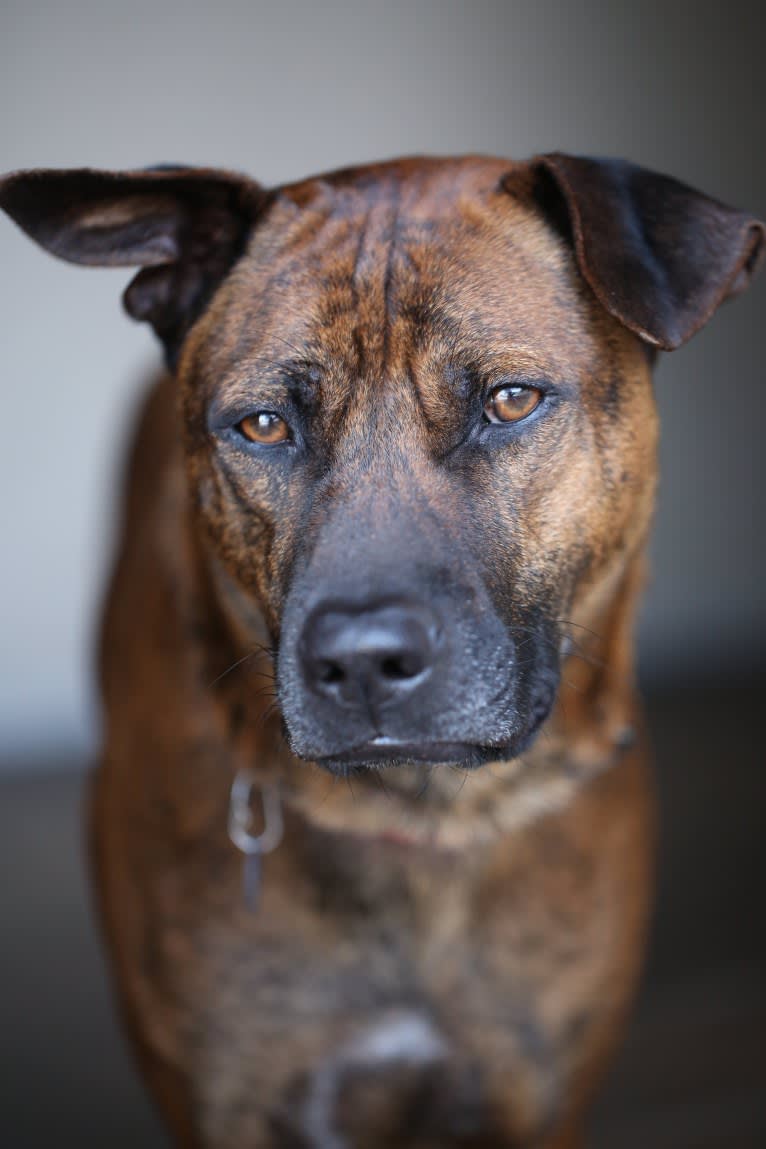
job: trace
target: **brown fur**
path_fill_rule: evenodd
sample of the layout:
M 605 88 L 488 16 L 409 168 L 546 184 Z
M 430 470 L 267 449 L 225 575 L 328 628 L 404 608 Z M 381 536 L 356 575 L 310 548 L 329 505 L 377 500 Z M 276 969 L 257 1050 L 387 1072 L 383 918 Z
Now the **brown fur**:
M 639 972 L 650 897 L 654 816 L 641 714 L 633 683 L 631 632 L 655 490 L 657 428 L 647 347 L 581 277 L 567 230 L 540 203 L 552 168 L 473 158 L 457 161 L 409 161 L 340 173 L 251 198 L 265 215 L 177 347 L 177 371 L 149 395 L 133 451 L 123 536 L 100 645 L 106 724 L 103 760 L 94 781 L 90 818 L 97 892 L 123 1013 L 151 1090 L 184 1149 L 320 1145 L 307 1131 L 321 1081 L 333 1077 L 332 1126 L 340 1146 L 519 1146 L 576 1149 L 586 1109 L 620 1031 Z M 471 772 L 411 766 L 340 780 L 297 760 L 282 738 L 270 651 L 280 644 L 286 604 L 300 561 L 336 562 L 350 523 L 407 568 L 407 551 L 451 539 L 458 565 L 479 552 L 483 580 L 501 617 L 518 626 L 543 603 L 562 646 L 562 677 L 554 712 L 524 755 Z M 263 407 L 282 389 L 286 362 L 314 404 L 313 433 L 324 446 L 324 466 L 284 475 L 219 450 L 205 423 L 210 403 L 242 399 Z M 466 424 L 466 377 L 548 379 L 565 390 L 568 402 L 520 446 L 449 469 Z M 264 860 L 261 902 L 253 913 L 241 901 L 241 859 L 227 838 L 228 790 L 242 764 L 285 787 L 284 843 Z M 367 1065 L 343 1051 L 404 1018 L 421 1020 L 444 1045 L 428 1064 Z M 740 274 L 752 251 L 735 257 L 725 275 Z M 87 209 L 100 221 L 114 219 L 108 204 Z

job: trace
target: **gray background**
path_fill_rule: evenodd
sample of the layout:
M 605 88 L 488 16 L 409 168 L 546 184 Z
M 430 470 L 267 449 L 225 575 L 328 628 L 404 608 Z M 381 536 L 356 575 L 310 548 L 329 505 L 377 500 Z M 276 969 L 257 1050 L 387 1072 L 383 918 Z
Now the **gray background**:
M 244 168 L 265 182 L 283 181 L 316 170 L 400 153 L 484 151 L 518 157 L 545 150 L 620 155 L 667 172 L 741 207 L 766 216 L 764 15 L 751 4 L 473 1 L 294 3 L 73 0 L 5 0 L 0 15 L 0 168 L 82 165 L 128 168 L 167 160 Z M 73 268 L 44 255 L 4 219 L 0 223 L 0 370 L 3 404 L 0 426 L 0 644 L 0 760 L 52 762 L 52 754 L 81 752 L 94 744 L 96 722 L 90 653 L 98 600 L 111 549 L 117 474 L 139 393 L 160 359 L 148 331 L 123 317 L 118 301 L 128 273 Z M 662 487 L 654 553 L 655 581 L 648 595 L 641 628 L 642 665 L 647 682 L 735 677 L 762 666 L 766 628 L 762 350 L 765 281 L 720 314 L 689 346 L 659 363 L 658 396 L 664 422 Z

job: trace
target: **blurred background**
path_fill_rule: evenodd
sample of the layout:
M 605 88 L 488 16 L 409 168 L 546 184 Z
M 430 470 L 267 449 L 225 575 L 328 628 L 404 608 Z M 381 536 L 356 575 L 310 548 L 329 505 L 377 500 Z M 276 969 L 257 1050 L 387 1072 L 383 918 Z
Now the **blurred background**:
M 519 158 L 546 150 L 626 156 L 766 218 L 764 7 L 738 0 L 725 3 L 576 0 L 323 0 L 220 0 L 216 5 L 187 0 L 4 0 L 0 12 L 0 170 L 44 166 L 130 167 L 171 161 L 234 167 L 274 184 L 332 167 L 406 153 L 488 152 Z M 110 1010 L 80 859 L 79 794 L 99 734 L 91 654 L 100 597 L 112 550 L 118 475 L 137 403 L 160 358 L 149 331 L 123 316 L 118 298 L 132 273 L 76 268 L 47 257 L 4 218 L 0 220 L 0 374 L 4 409 L 0 427 L 0 851 L 6 888 L 0 940 L 0 1094 L 15 1149 L 44 1146 L 54 1130 L 60 1143 L 84 1148 L 165 1144 L 124 1055 Z M 663 821 L 661 884 L 646 985 L 629 1039 L 594 1121 L 594 1146 L 745 1149 L 766 1144 L 764 937 L 761 889 L 766 788 L 760 725 L 764 693 L 766 623 L 764 277 L 749 294 L 722 310 L 688 347 L 659 360 L 656 389 L 663 423 L 661 492 L 653 549 L 653 578 L 640 623 L 640 666 L 656 743 Z

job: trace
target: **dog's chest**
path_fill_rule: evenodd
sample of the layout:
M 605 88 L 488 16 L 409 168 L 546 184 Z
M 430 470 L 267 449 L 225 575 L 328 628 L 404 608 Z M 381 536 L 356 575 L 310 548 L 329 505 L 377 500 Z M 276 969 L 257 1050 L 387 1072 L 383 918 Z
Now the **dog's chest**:
M 239 895 L 239 868 L 235 857 L 202 896 L 191 882 L 185 896 L 173 880 L 166 894 L 175 907 L 175 929 L 164 934 L 159 947 L 167 959 L 157 1002 L 166 1001 L 172 981 L 179 1052 L 189 1066 L 212 1130 L 235 1103 L 243 1123 L 270 1119 L 299 1095 L 310 1109 L 313 1083 L 330 1073 L 339 1098 L 353 1077 L 355 1090 L 366 1073 L 404 1076 L 408 1092 L 413 1074 L 450 1072 L 491 1092 L 492 1065 L 512 1066 L 525 1090 L 548 1097 L 567 1057 L 565 1032 L 572 1019 L 554 1015 L 541 998 L 541 986 L 555 986 L 557 963 L 578 964 L 590 944 L 572 919 L 544 920 L 533 909 L 527 883 L 517 880 L 516 866 L 503 856 L 486 862 L 479 873 L 464 857 L 348 840 L 332 845 L 326 835 L 306 835 L 299 848 L 265 859 L 260 900 L 255 910 L 246 909 Z

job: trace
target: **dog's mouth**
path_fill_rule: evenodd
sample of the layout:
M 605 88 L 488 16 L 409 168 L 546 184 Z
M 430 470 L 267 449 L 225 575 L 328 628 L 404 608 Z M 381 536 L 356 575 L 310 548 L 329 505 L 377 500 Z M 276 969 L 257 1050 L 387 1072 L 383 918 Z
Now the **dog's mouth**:
M 457 742 L 409 742 L 396 740 L 385 736 L 379 736 L 367 742 L 327 757 L 318 758 L 316 763 L 334 773 L 346 774 L 371 768 L 389 767 L 429 764 L 434 765 L 457 766 L 466 770 L 476 769 L 487 762 L 508 757 L 501 747 L 492 748 Z
M 545 692 L 533 708 L 525 728 L 510 743 L 482 745 L 465 742 L 429 740 L 417 741 L 400 740 L 382 734 L 367 741 L 325 756 L 318 756 L 313 760 L 331 773 L 345 775 L 372 769 L 421 765 L 457 767 L 468 772 L 489 763 L 512 760 L 525 751 L 550 713 L 554 696 L 553 690 Z

